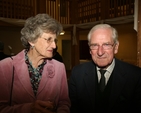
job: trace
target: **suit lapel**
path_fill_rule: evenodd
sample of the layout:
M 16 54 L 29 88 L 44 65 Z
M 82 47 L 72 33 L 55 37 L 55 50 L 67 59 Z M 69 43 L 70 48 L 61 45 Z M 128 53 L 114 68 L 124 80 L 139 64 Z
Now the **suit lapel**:
M 114 106 L 117 100 L 117 98 L 120 98 L 118 97 L 122 95 L 120 95 L 126 80 L 125 78 L 125 74 L 123 69 L 122 69 L 120 65 L 118 65 L 117 66 L 117 60 L 116 63 L 114 64 L 116 64 L 112 74 L 113 78 L 111 92 L 110 100 L 108 101 L 110 101 L 109 104 L 110 102 L 109 108 L 112 108 L 113 106 L 113 104 Z M 118 63 L 119 64 L 119 61 Z
M 92 106 L 94 106 L 95 98 L 95 93 L 96 87 L 95 89 L 96 75 L 96 70 L 95 65 L 92 65 L 87 68 L 88 69 L 86 73 L 85 74 L 84 78 L 84 82 L 86 85 L 87 90 L 91 100 L 90 101 L 92 102 Z

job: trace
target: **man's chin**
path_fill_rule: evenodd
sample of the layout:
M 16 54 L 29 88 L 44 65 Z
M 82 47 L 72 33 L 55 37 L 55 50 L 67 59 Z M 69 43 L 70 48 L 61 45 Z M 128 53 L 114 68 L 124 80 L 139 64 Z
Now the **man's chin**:
M 96 65 L 100 68 L 107 68 L 109 66 L 106 64 L 98 64 Z

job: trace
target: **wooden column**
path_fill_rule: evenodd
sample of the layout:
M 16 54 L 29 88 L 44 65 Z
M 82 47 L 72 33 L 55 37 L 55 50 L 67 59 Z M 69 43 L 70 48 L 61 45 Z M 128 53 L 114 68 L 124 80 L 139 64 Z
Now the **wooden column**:
M 75 67 L 74 66 L 79 64 L 79 32 L 77 29 L 76 34 L 76 40 L 77 44 L 73 44 L 73 39 L 74 41 L 73 37 L 73 33 L 72 31 L 71 40 L 72 44 L 71 45 L 71 68 Z
M 75 65 L 79 64 L 79 31 L 76 26 L 76 35 L 75 33 L 77 44 L 73 44 L 73 30 L 72 28 L 71 42 L 71 67 L 72 69 Z M 71 24 L 77 24 L 78 22 L 77 17 L 78 13 L 77 10 L 78 12 L 77 7 L 77 0 L 72 0 L 71 3 L 70 12 Z
M 40 13 L 46 13 L 46 0 L 36 0 L 37 5 L 36 3 L 37 7 L 36 6 L 37 9 L 37 14 Z
M 137 38 L 138 36 L 137 43 L 137 64 L 140 68 L 141 66 L 141 0 L 138 0 L 138 29 Z
M 109 3 L 108 5 L 109 0 L 101 0 L 101 20 L 102 20 L 106 19 L 109 14 L 109 5 L 108 7 Z M 105 6 L 105 4 L 106 4 L 106 5 Z M 99 12 L 99 11 L 98 10 L 98 12 Z

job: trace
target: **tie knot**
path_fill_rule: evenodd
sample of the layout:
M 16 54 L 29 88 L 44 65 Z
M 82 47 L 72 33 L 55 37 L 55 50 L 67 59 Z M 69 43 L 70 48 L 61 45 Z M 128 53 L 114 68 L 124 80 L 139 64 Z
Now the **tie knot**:
M 103 75 L 104 75 L 106 71 L 106 70 L 101 69 L 99 70 L 102 76 Z

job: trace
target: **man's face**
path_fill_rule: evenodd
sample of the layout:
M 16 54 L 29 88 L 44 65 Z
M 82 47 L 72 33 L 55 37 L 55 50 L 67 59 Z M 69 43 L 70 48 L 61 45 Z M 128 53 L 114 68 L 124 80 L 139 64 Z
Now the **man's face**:
M 106 68 L 111 64 L 114 57 L 114 53 L 115 55 L 118 51 L 118 49 L 119 43 L 114 43 L 114 41 L 112 37 L 112 31 L 109 29 L 100 29 L 96 30 L 96 31 L 92 33 L 89 45 L 92 47 L 89 47 L 94 49 L 90 49 L 90 53 L 92 57 L 92 59 L 98 67 L 102 68 Z

